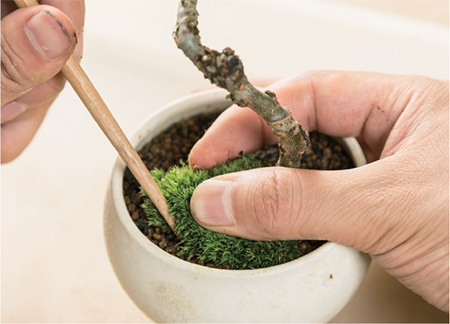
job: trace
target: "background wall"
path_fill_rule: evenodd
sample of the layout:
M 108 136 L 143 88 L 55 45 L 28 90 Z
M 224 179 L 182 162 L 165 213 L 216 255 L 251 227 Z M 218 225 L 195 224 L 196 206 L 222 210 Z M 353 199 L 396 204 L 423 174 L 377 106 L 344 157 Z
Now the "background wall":
M 331 2 L 339 2 L 339 3 L 357 7 L 364 8 L 382 13 L 387 13 L 414 19 L 444 26 L 449 26 L 449 1 L 445 0 L 327 0 Z

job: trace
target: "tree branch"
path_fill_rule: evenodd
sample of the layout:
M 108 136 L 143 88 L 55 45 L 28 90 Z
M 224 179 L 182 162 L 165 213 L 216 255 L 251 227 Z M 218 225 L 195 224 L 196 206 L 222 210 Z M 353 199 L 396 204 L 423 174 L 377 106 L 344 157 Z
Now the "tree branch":
M 201 44 L 198 26 L 197 0 L 181 0 L 179 5 L 176 29 L 173 34 L 176 44 L 184 53 L 211 82 L 229 91 L 231 100 L 236 104 L 242 107 L 249 107 L 262 117 L 272 129 L 275 135 L 279 137 L 279 144 L 280 155 L 277 165 L 299 168 L 302 155 L 309 144 L 309 134 L 295 119 L 291 111 L 281 106 L 278 102 L 275 94 L 269 91 L 262 92 L 255 88 L 248 80 L 245 74 L 242 62 L 232 49 L 226 48 L 221 52 L 213 50 Z

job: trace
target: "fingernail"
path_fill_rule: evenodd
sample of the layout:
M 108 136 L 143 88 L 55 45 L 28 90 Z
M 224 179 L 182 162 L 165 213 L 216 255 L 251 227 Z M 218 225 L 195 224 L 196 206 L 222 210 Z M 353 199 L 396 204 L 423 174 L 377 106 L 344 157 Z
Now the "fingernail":
M 199 185 L 194 192 L 191 201 L 191 212 L 200 225 L 211 226 L 227 226 L 235 224 L 235 222 L 232 214 L 231 193 L 233 185 L 232 181 L 215 180 L 209 179 Z
M 11 120 L 15 118 L 25 111 L 27 110 L 27 109 L 26 105 L 13 101 L 1 107 L 1 124 L 2 124 Z
M 72 44 L 71 37 L 61 21 L 58 20 L 53 14 L 46 10 L 41 10 L 33 16 L 25 23 L 24 30 L 28 37 L 32 45 L 39 54 L 44 58 L 49 60 L 55 58 L 69 50 Z

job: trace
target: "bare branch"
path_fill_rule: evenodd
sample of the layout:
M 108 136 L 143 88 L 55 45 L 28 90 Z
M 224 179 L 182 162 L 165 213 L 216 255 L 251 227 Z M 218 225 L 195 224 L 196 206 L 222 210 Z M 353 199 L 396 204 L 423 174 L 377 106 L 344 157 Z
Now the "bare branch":
M 275 94 L 269 91 L 262 92 L 254 87 L 248 80 L 245 74 L 242 62 L 232 49 L 226 48 L 221 52 L 213 50 L 201 44 L 198 26 L 197 0 L 181 0 L 179 5 L 176 29 L 173 34 L 176 44 L 204 75 L 208 79 L 214 84 L 229 91 L 231 100 L 236 104 L 242 107 L 249 107 L 262 117 L 272 129 L 275 135 L 279 137 L 279 143 L 280 157 L 277 164 L 288 167 L 299 167 L 302 155 L 309 144 L 309 134 L 295 119 L 291 111 L 281 106 L 278 102 Z

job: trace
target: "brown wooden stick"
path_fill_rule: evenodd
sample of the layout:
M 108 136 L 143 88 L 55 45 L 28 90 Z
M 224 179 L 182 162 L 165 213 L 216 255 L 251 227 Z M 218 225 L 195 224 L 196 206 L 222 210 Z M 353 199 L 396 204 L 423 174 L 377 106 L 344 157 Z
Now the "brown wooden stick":
M 170 216 L 167 202 L 160 189 L 135 150 L 130 143 L 92 83 L 76 59 L 71 55 L 69 59 L 63 67 L 62 72 L 82 101 L 90 113 L 126 164 L 139 183 L 153 202 L 172 230 L 174 230 L 174 218 Z M 36 0 L 14 0 L 18 7 L 25 7 L 39 5 Z

